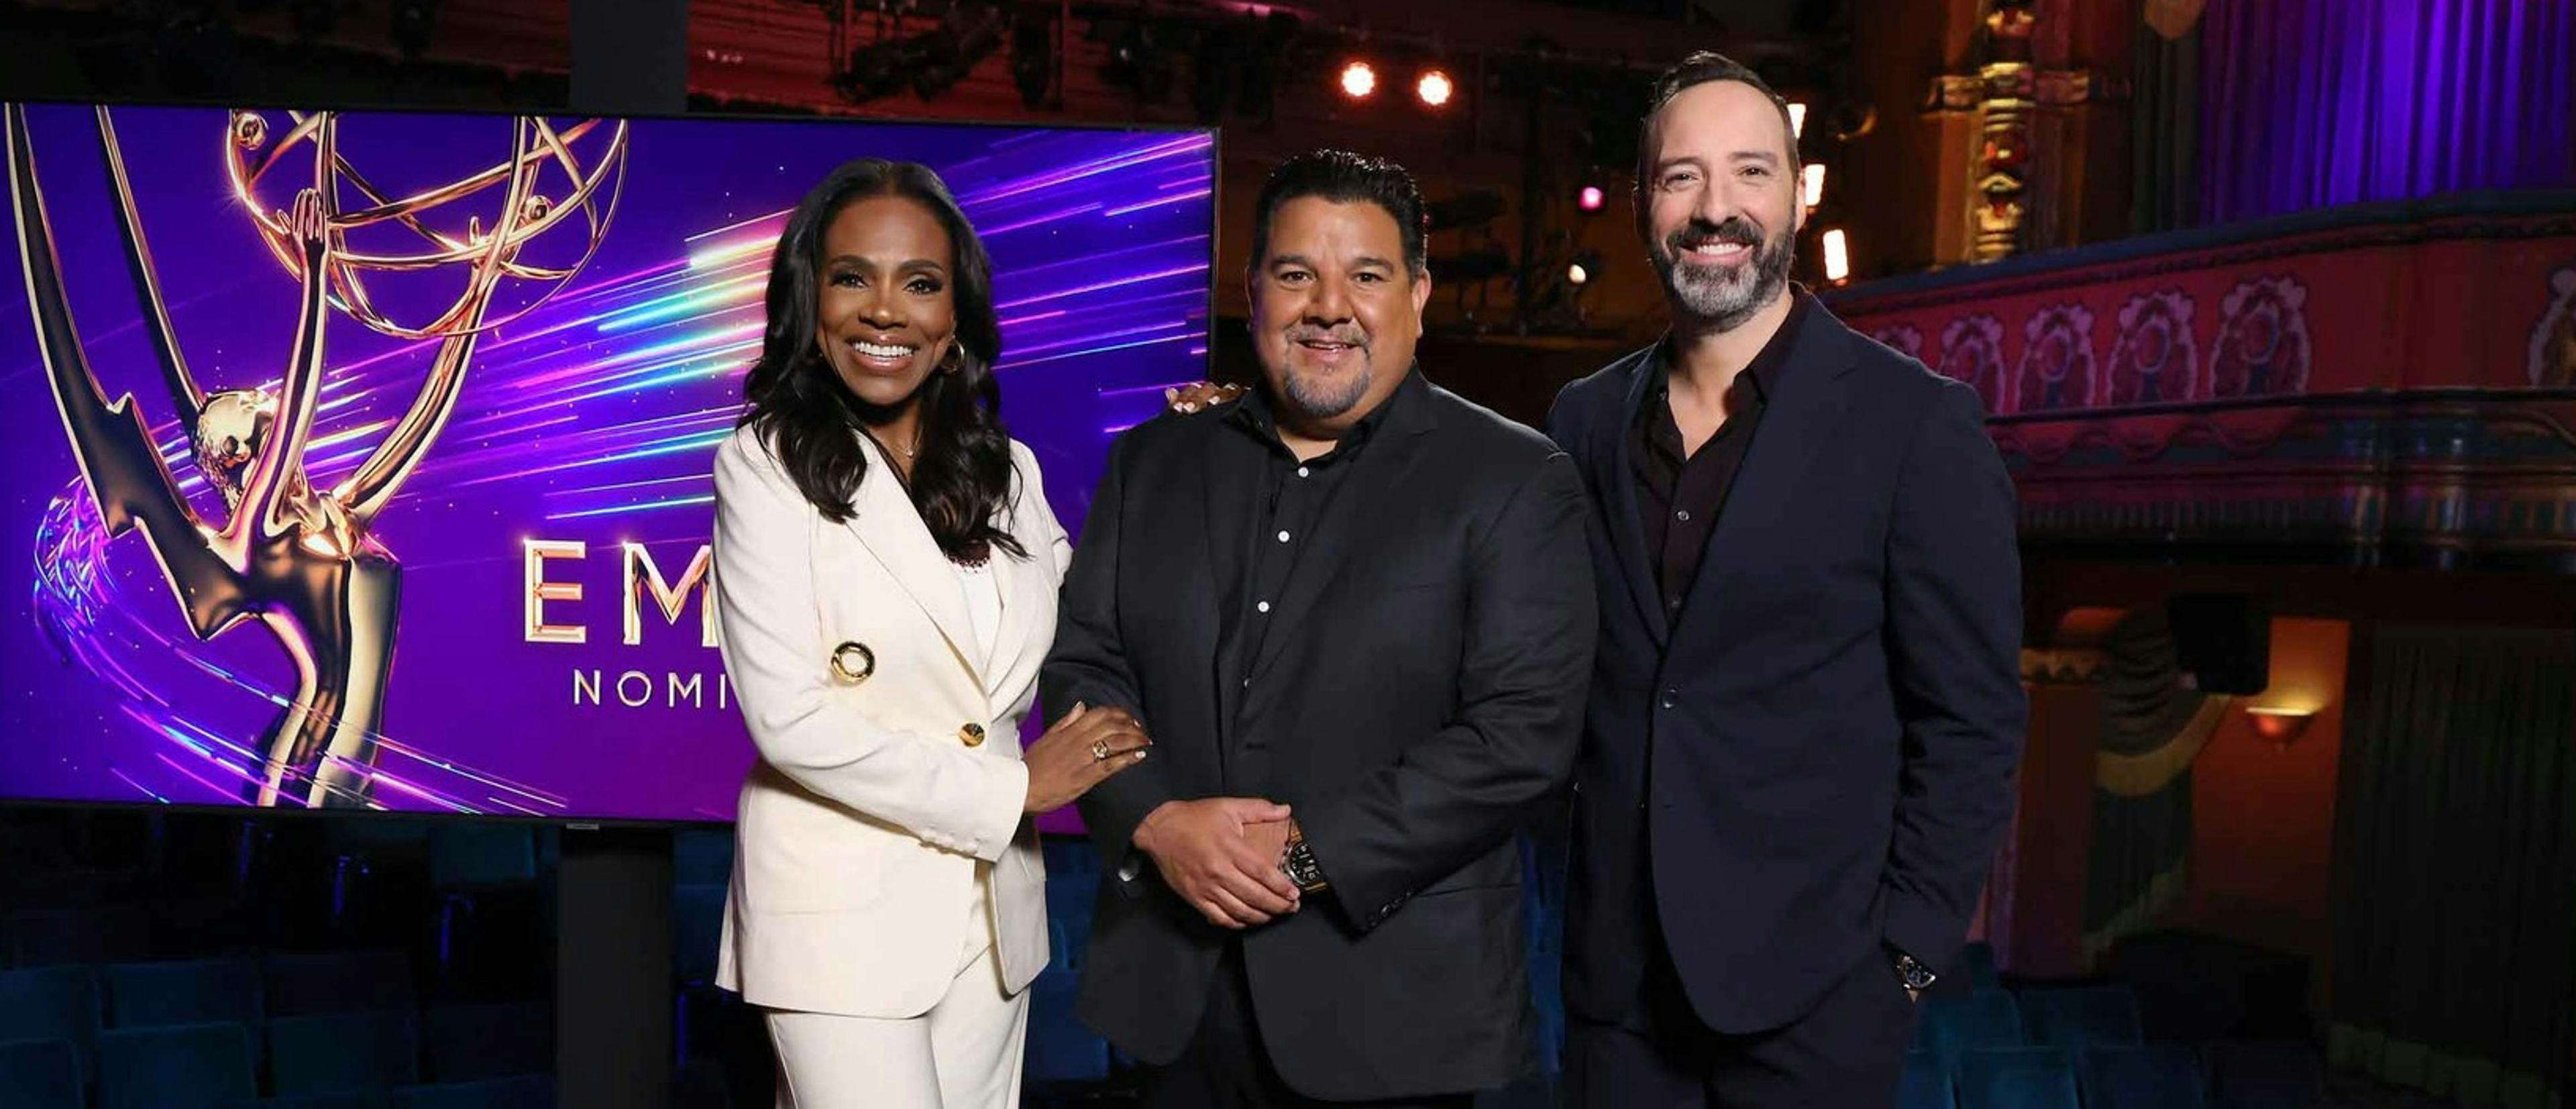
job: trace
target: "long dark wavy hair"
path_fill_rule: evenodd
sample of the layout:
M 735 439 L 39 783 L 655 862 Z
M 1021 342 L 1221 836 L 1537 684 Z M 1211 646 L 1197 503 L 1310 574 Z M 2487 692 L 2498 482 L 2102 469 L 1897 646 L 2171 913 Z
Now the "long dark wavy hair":
M 755 427 L 809 503 L 835 523 L 848 520 L 869 459 L 858 438 L 865 411 L 822 354 L 817 336 L 824 233 L 843 207 L 864 198 L 899 195 L 931 210 L 947 231 L 953 257 L 952 291 L 956 324 L 954 369 L 936 369 L 919 389 L 920 442 L 907 487 L 910 498 L 944 555 L 964 565 L 981 564 L 996 546 L 1023 560 L 1028 554 L 997 520 L 1015 491 L 1009 438 L 1000 418 L 1000 390 L 992 368 L 1001 351 L 1001 336 L 992 297 L 989 258 L 963 212 L 937 174 L 917 163 L 865 158 L 842 165 L 810 191 L 790 216 L 776 248 L 766 293 L 767 320 L 761 354 L 747 376 L 745 425 Z

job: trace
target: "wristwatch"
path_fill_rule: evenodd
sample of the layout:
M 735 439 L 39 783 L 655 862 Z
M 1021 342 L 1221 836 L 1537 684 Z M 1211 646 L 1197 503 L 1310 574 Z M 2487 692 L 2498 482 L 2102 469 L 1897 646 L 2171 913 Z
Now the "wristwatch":
M 1929 988 L 1939 977 L 1928 967 L 1909 954 L 1891 948 L 1895 970 L 1903 988 L 1919 993 Z
M 1280 866 L 1283 872 L 1302 892 L 1312 893 L 1327 889 L 1328 885 L 1300 828 L 1292 823 Z

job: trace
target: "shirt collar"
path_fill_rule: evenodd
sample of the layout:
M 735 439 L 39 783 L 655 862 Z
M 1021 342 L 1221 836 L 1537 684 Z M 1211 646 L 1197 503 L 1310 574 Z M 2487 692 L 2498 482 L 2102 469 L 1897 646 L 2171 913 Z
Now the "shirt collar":
M 1426 388 L 1417 369 L 1407 368 L 1405 379 L 1392 394 L 1347 430 L 1330 453 L 1336 455 L 1355 450 L 1375 436 L 1393 413 Z M 1265 386 L 1249 389 L 1224 418 L 1270 445 L 1280 445 L 1275 412 Z
M 1790 309 L 1780 326 L 1737 378 L 1736 388 L 1751 388 L 1757 398 L 1767 403 L 1774 393 L 1787 366 L 1813 299 L 1811 293 L 1793 281 L 1788 288 Z M 1667 334 L 1657 345 L 1653 366 L 1652 392 L 1657 397 L 1667 396 L 1669 389 L 1671 336 Z

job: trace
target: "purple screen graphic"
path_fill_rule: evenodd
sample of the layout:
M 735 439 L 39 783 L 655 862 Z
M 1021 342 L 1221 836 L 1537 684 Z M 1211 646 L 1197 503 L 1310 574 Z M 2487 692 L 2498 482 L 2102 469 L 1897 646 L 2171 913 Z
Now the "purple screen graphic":
M 502 282 L 446 423 L 367 532 L 401 568 L 391 655 L 365 788 L 334 803 L 404 811 L 571 818 L 727 821 L 752 752 L 717 651 L 702 643 L 703 587 L 688 576 L 712 529 L 711 457 L 739 416 L 741 374 L 759 346 L 769 251 L 790 207 L 838 163 L 866 155 L 920 161 L 943 175 L 990 250 L 1006 348 L 999 365 L 1006 423 L 1037 452 L 1057 516 L 1078 530 L 1112 435 L 1161 409 L 1161 387 L 1205 376 L 1215 148 L 1210 133 L 734 120 L 634 120 L 600 195 L 615 198 L 585 260 L 583 220 L 556 223 L 527 256 L 578 269 L 559 282 Z M 142 529 L 109 538 L 49 376 L 13 220 L 0 309 L 0 450 L 0 798 L 241 806 L 257 801 L 268 733 L 297 696 L 297 655 L 257 620 L 201 641 Z M 240 121 L 219 108 L 116 108 L 111 119 L 176 345 L 203 390 L 279 389 L 294 350 L 302 279 L 239 196 L 226 164 Z M 25 109 L 26 131 L 70 314 L 101 397 L 131 401 L 187 505 L 212 526 L 229 516 L 174 405 L 125 247 L 95 108 L 40 104 Z M 441 342 L 370 329 L 335 289 L 305 470 L 318 490 L 348 480 L 422 396 Z M 348 113 L 335 118 L 338 159 L 377 196 L 409 196 L 525 159 L 508 116 Z M 407 327 L 437 316 L 467 282 L 428 271 L 371 278 L 376 310 Z M 497 230 L 510 206 L 493 187 L 417 218 L 452 244 Z M 296 178 L 315 179 L 310 156 L 249 190 L 263 211 L 291 208 Z M 306 117 L 260 111 L 271 144 Z M 347 249 L 386 251 L 391 238 L 350 233 Z

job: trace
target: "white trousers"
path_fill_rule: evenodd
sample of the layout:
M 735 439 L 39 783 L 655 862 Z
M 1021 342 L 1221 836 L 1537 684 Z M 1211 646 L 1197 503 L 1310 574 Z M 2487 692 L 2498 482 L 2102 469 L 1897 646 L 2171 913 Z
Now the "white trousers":
M 764 1013 L 780 1066 L 777 1107 L 786 1109 L 1018 1109 L 1028 996 L 1004 994 L 986 886 L 986 866 L 978 865 L 975 897 L 959 967 L 942 999 L 920 1017 L 891 1019 L 773 1010 Z

